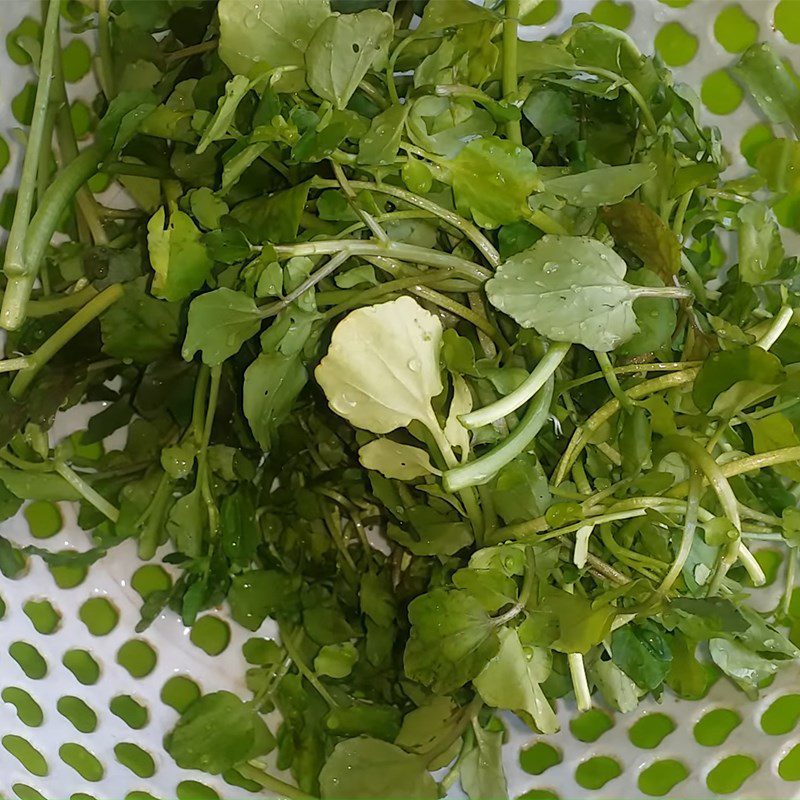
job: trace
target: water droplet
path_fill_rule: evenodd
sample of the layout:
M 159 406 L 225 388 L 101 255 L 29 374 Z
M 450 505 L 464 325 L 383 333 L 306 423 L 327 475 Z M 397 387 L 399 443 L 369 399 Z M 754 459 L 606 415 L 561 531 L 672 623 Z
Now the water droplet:
M 418 372 L 421 367 L 421 362 L 417 359 L 413 358 L 408 361 L 407 365 L 408 369 L 414 372 Z

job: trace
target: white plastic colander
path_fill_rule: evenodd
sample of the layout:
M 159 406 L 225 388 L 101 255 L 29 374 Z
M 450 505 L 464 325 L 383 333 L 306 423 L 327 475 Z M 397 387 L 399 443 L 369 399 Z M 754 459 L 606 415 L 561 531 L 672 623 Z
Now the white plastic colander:
M 201 692 L 227 689 L 245 694 L 243 644 L 253 636 L 271 636 L 269 623 L 253 635 L 230 623 L 225 608 L 204 615 L 190 631 L 171 613 L 164 613 L 142 636 L 134 633 L 142 597 L 170 582 L 169 570 L 157 561 L 144 566 L 127 542 L 87 571 L 51 569 L 35 558 L 19 579 L 0 581 L 0 796 L 23 800 L 77 798 L 182 799 L 247 797 L 249 792 L 218 777 L 178 769 L 164 751 L 161 742 L 182 709 Z M 628 716 L 600 707 L 580 716 L 571 703 L 558 702 L 562 732 L 542 738 L 512 720 L 504 754 L 511 798 L 672 796 L 698 798 L 732 794 L 741 798 L 791 798 L 800 792 L 800 665 L 784 669 L 758 702 L 750 702 L 724 679 L 717 682 L 703 701 L 687 702 L 666 694 L 661 703 L 649 700 Z M 707 121 L 719 126 L 735 167 L 741 170 L 752 145 L 770 135 L 725 69 L 755 40 L 767 40 L 800 68 L 800 0 L 633 0 L 543 0 L 527 18 L 521 36 L 534 39 L 565 29 L 579 13 L 625 29 L 645 52 L 657 50 L 679 79 L 695 87 L 702 99 Z M 22 148 L 10 130 L 23 122 L 31 74 L 18 50 L 0 48 L 0 167 L 10 157 L 0 176 L 0 193 L 14 187 Z M 89 548 L 88 537 L 77 526 L 72 508 L 36 503 L 0 527 L 1 533 L 19 544 L 33 543 L 53 550 Z M 0 0 L 0 31 L 5 39 L 27 14 L 38 19 L 39 0 Z M 759 591 L 758 607 L 770 608 L 782 586 L 780 552 L 764 550 L 756 552 L 774 588 Z M 68 75 L 76 98 L 91 97 L 88 53 L 82 44 L 72 44 L 74 63 Z M 54 442 L 88 417 L 85 408 L 62 415 L 51 433 Z M 782 222 L 800 227 L 800 200 L 783 202 L 777 210 Z M 78 128 L 90 118 L 86 105 L 73 109 Z

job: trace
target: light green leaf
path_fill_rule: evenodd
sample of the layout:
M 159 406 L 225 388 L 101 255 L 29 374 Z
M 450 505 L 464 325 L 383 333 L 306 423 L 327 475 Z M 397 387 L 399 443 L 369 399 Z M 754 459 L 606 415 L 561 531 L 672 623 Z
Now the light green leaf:
M 424 759 L 406 752 L 396 745 L 368 737 L 346 739 L 337 745 L 321 770 L 319 780 L 322 799 L 337 798 L 344 800 L 372 800 L 377 797 L 388 800 L 438 800 L 437 785 L 426 769 Z
M 499 633 L 500 647 L 497 653 L 473 681 L 473 685 L 486 703 L 495 708 L 509 710 L 522 714 L 527 722 L 543 733 L 553 733 L 559 730 L 558 720 L 536 678 L 541 677 L 533 673 L 535 666 L 527 656 L 516 631 L 510 628 L 504 628 Z
M 784 255 L 784 251 L 778 226 L 773 213 L 765 203 L 751 202 L 741 208 L 738 214 L 739 224 L 738 235 L 739 249 L 739 273 L 742 279 L 749 284 L 758 285 L 775 277 L 779 272 Z
M 759 172 L 764 178 L 772 191 L 784 193 L 792 193 L 800 190 L 800 142 L 790 139 L 778 138 L 761 147 L 756 158 L 756 165 Z
M 166 210 L 161 206 L 151 218 L 147 227 L 148 233 L 147 237 L 150 262 L 156 274 L 152 286 L 152 291 L 155 296 L 171 301 L 182 300 L 204 284 L 211 271 L 213 263 L 200 239 L 201 233 L 187 214 L 176 209 L 171 210 L 168 224 L 165 229 Z
M 640 688 L 612 661 L 605 661 L 598 659 L 588 670 L 590 677 L 605 699 L 612 707 L 623 713 L 633 711 L 639 704 L 639 699 L 646 691 Z
M 649 163 L 637 163 L 628 165 L 605 167 L 571 175 L 551 179 L 544 182 L 544 190 L 564 199 L 567 203 L 581 207 L 594 208 L 600 205 L 612 205 L 623 200 L 656 175 L 655 167 Z
M 425 704 L 405 715 L 401 728 L 394 742 L 409 752 L 421 754 L 438 750 L 443 742 L 452 738 L 461 720 L 461 710 L 451 698 L 435 695 Z
M 514 255 L 499 267 L 495 276 L 486 285 L 487 295 L 494 306 L 509 315 L 524 328 L 535 328 L 538 332 L 554 341 L 578 343 L 597 351 L 609 351 L 631 338 L 638 329 L 632 307 L 636 292 L 623 280 L 627 265 L 612 249 L 596 240 L 586 237 L 547 235 L 526 250 Z
M 410 109 L 407 124 L 408 133 L 415 144 L 430 152 L 452 159 L 465 147 L 466 143 L 478 137 L 489 136 L 495 131 L 496 125 L 490 113 L 466 99 L 431 96 L 423 96 L 414 101 Z M 430 173 L 425 166 L 426 178 L 421 179 L 421 185 L 430 180 Z M 416 169 L 418 173 L 424 166 L 424 162 L 416 161 Z
M 199 488 L 195 488 L 188 494 L 178 499 L 172 507 L 166 522 L 166 531 L 178 551 L 191 558 L 199 557 L 202 553 L 203 549 L 204 532 L 207 528 L 206 508 Z
M 391 106 L 374 117 L 371 122 L 369 131 L 359 142 L 358 164 L 366 165 L 387 165 L 393 163 L 396 159 L 406 118 L 410 107 L 410 103 L 404 103 Z
M 197 146 L 196 153 L 201 155 L 211 143 L 225 138 L 232 123 L 237 110 L 240 103 L 252 86 L 251 82 L 245 75 L 234 75 L 226 84 L 224 94 L 219 98 L 217 110 L 204 128 L 200 141 Z
M 278 3 L 264 2 L 257 4 L 235 0 L 220 0 L 218 7 L 220 30 L 219 56 L 233 73 L 255 78 L 277 68 L 282 68 L 285 72 L 272 88 L 287 92 L 297 91 L 305 87 L 305 52 L 314 33 L 331 12 L 328 0 L 282 0 Z
M 417 420 L 428 426 L 439 428 L 430 401 L 443 390 L 438 367 L 442 328 L 440 320 L 409 297 L 401 297 L 393 301 L 352 311 L 333 331 L 328 352 L 316 369 L 315 375 L 333 410 L 356 426 L 377 433 L 387 433 Z
M 16 498 L 34 500 L 57 501 L 64 500 L 77 501 L 82 499 L 80 493 L 62 477 L 56 473 L 26 472 L 0 465 L 0 481 Z
M 341 14 L 327 17 L 317 29 L 306 50 L 305 61 L 309 86 L 320 97 L 331 102 L 337 109 L 344 109 L 368 70 L 385 62 L 393 31 L 393 21 L 389 14 L 372 8 L 353 14 Z
M 349 642 L 335 644 L 324 645 L 314 659 L 314 667 L 317 674 L 337 679 L 347 677 L 358 659 L 358 653 L 354 645 Z
M 639 331 L 615 351 L 620 356 L 635 356 L 652 352 L 669 344 L 677 323 L 677 314 L 674 302 L 667 298 L 639 298 L 632 303 Z M 656 274 L 648 269 L 630 270 L 626 276 L 628 282 L 637 285 L 663 287 L 664 284 Z
M 243 293 L 224 288 L 205 293 L 195 298 L 190 305 L 188 315 L 188 324 L 182 352 L 183 358 L 189 362 L 198 350 L 202 352 L 202 361 L 209 366 L 217 366 L 237 352 L 245 341 L 258 333 L 262 319 L 261 313 L 253 300 Z
M 192 214 L 201 226 L 207 230 L 219 229 L 221 217 L 230 211 L 225 201 L 219 198 L 207 186 L 192 191 L 188 195 L 190 209 Z
M 755 453 L 760 453 L 781 448 L 799 446 L 800 440 L 790 420 L 784 415 L 780 413 L 772 413 L 765 417 L 747 420 L 752 433 Z M 800 466 L 796 463 L 789 463 L 773 466 L 774 470 L 796 482 L 800 482 Z
M 449 694 L 477 676 L 499 649 L 499 640 L 494 626 L 478 600 L 466 591 L 437 588 L 412 600 L 408 609 L 411 630 L 404 654 L 404 663 L 406 674 L 439 694 Z
M 257 197 L 243 202 L 232 209 L 231 216 L 243 224 L 250 242 L 263 244 L 268 242 L 283 243 L 290 242 L 296 239 L 301 217 L 307 201 L 309 186 L 308 181 L 265 197 Z
M 773 660 L 765 658 L 739 642 L 720 638 L 711 638 L 708 643 L 709 653 L 713 662 L 744 691 L 751 700 L 757 699 L 762 683 L 776 673 L 779 665 Z
M 298 354 L 288 355 L 277 353 L 261 353 L 245 371 L 243 391 L 243 409 L 252 431 L 259 444 L 265 451 L 269 451 L 276 429 L 288 416 L 297 397 L 307 380 L 307 374 Z
M 434 468 L 430 461 L 428 453 L 419 448 L 395 442 L 387 438 L 380 438 L 370 442 L 359 449 L 359 459 L 364 468 L 378 471 L 387 478 L 408 481 L 431 474 L 440 475 L 440 471 Z
M 485 728 L 473 723 L 475 739 L 474 747 L 466 754 L 461 765 L 460 776 L 462 788 L 471 800 L 498 800 L 508 797 L 508 789 L 502 761 L 502 748 L 505 730 L 501 721 L 496 717 L 492 717 Z
M 495 137 L 488 137 L 471 141 L 446 165 L 451 177 L 457 205 L 463 213 L 471 213 L 476 222 L 483 227 L 493 228 L 523 219 L 529 212 L 527 199 L 531 193 L 542 186 L 529 149 Z
M 569 96 L 566 92 L 553 89 L 542 89 L 531 92 L 524 104 L 522 110 L 524 115 L 536 128 L 542 136 L 553 136 L 558 139 L 573 140 L 578 136 L 579 127 L 578 118 Z M 539 42 L 530 42 L 529 44 L 547 44 Z
M 454 374 L 452 378 L 453 384 L 453 393 L 444 429 L 445 436 L 453 448 L 458 448 L 463 461 L 467 458 L 470 448 L 469 430 L 460 422 L 460 417 L 472 410 L 472 395 L 466 382 L 461 375 Z

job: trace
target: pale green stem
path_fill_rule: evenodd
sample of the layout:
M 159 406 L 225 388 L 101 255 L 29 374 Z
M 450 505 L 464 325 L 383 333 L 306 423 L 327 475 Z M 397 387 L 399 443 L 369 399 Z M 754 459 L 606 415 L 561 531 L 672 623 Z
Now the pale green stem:
M 634 404 L 629 396 L 625 394 L 620 385 L 607 353 L 598 351 L 595 354 L 602 373 L 606 380 L 606 382 L 614 397 L 618 399 L 623 410 L 630 413 L 634 410 Z
M 579 653 L 569 653 L 567 656 L 569 668 L 578 710 L 582 712 L 587 711 L 592 707 L 591 694 L 588 683 L 583 656 Z
M 511 414 L 534 396 L 549 380 L 570 350 L 570 343 L 554 343 L 529 375 L 517 389 L 495 402 L 464 415 L 460 418 L 463 425 L 469 429 L 473 429 L 490 424 Z
M 692 547 L 697 523 L 700 499 L 702 490 L 702 473 L 698 470 L 693 468 L 684 524 L 678 551 L 670 568 L 658 589 L 659 593 L 666 595 L 682 571 Z
M 258 767 L 250 763 L 238 765 L 235 770 L 245 778 L 258 784 L 269 792 L 272 797 L 279 798 L 287 798 L 287 800 L 317 800 L 313 796 L 307 794 L 298 788 L 279 779 L 267 773 Z
M 505 15 L 503 23 L 503 56 L 502 79 L 503 93 L 507 102 L 512 103 L 516 100 L 517 88 L 517 54 L 518 20 L 520 12 L 520 0 L 505 0 Z M 506 134 L 509 140 L 517 144 L 522 144 L 521 128 L 519 120 L 509 120 L 506 124 Z
M 794 313 L 792 308 L 787 306 L 783 306 L 775 317 L 770 327 L 756 342 L 756 346 L 768 351 L 774 344 L 786 329 L 791 322 Z
M 119 517 L 119 510 L 105 499 L 94 489 L 67 465 L 61 461 L 55 461 L 54 464 L 55 471 L 60 475 L 82 496 L 99 511 L 110 520 L 116 523 Z
M 25 369 L 31 364 L 28 357 L 22 356 L 24 357 L 18 357 L 0 360 L 0 373 L 11 372 Z

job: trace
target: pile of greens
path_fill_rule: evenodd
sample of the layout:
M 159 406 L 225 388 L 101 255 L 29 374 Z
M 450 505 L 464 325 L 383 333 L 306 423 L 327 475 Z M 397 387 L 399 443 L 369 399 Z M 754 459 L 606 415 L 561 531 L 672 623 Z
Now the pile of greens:
M 596 700 L 627 712 L 646 694 L 700 698 L 722 672 L 751 697 L 799 649 L 772 624 L 792 621 L 800 490 L 800 266 L 785 253 L 771 205 L 800 184 L 800 90 L 783 62 L 764 44 L 746 50 L 734 72 L 782 137 L 762 146 L 753 175 L 729 181 L 720 133 L 699 123 L 697 96 L 616 29 L 582 21 L 548 42 L 518 40 L 519 0 L 484 8 L 462 0 L 347 2 L 343 0 L 96 0 L 70 19 L 74 29 L 98 28 L 96 125 L 93 141 L 79 152 L 63 87 L 58 0 L 50 0 L 42 22 L 16 41 L 38 66 L 38 86 L 5 259 L 1 321 L 7 331 L 0 389 L 0 514 L 7 519 L 27 500 L 75 501 L 95 547 L 84 553 L 53 553 L 0 540 L 0 570 L 13 578 L 31 554 L 57 564 L 94 562 L 122 540 L 136 540 L 140 557 L 171 563 L 178 580 L 143 603 L 140 631 L 169 607 L 190 626 L 201 611 L 227 601 L 232 618 L 252 632 L 274 617 L 281 640 L 253 639 L 246 648 L 248 697 L 218 691 L 196 700 L 166 739 L 176 763 L 294 798 L 437 798 L 458 781 L 472 799 L 505 797 L 502 711 L 510 711 L 541 734 L 557 731 L 556 699 L 574 694 L 579 710 Z M 750 548 L 764 540 L 787 546 L 786 595 L 769 619 L 747 606 L 747 588 L 766 579 Z M 97 400 L 106 404 L 82 429 L 51 447 L 47 432 L 58 410 Z M 100 171 L 124 189 L 133 204 L 119 209 L 91 194 L 85 183 Z M 262 757 L 274 750 L 296 787 L 264 772 Z M 121 428 L 127 433 L 121 450 L 101 444 Z

